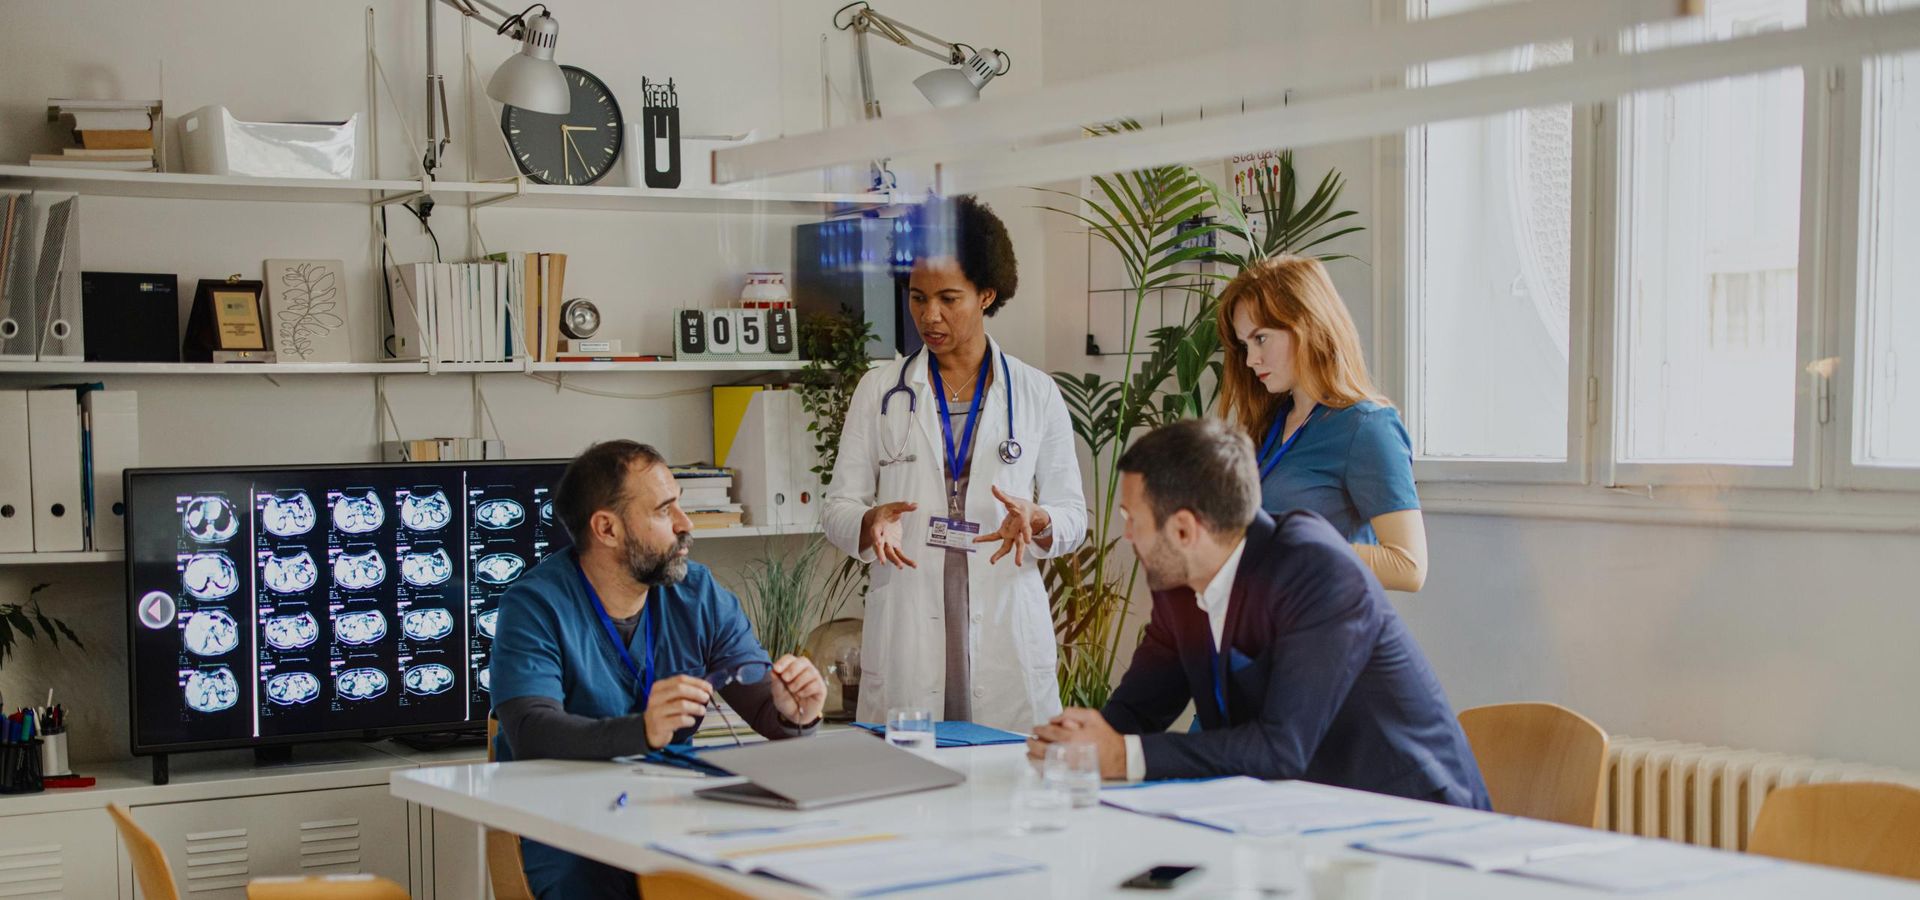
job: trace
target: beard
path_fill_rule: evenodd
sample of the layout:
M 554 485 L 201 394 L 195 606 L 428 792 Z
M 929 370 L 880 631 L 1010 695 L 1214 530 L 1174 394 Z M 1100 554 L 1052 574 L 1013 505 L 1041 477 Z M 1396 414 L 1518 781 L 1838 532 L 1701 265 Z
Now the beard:
M 1150 591 L 1165 591 L 1188 584 L 1188 574 L 1186 560 L 1163 539 L 1155 543 L 1153 547 L 1143 552 L 1137 546 L 1135 549 L 1145 573 Z
M 657 552 L 648 550 L 630 531 L 625 550 L 625 563 L 630 576 L 638 583 L 650 586 L 658 586 L 677 583 L 684 579 L 688 570 L 688 557 L 680 552 L 690 548 L 691 537 L 689 533 L 678 534 L 675 541 L 665 549 Z

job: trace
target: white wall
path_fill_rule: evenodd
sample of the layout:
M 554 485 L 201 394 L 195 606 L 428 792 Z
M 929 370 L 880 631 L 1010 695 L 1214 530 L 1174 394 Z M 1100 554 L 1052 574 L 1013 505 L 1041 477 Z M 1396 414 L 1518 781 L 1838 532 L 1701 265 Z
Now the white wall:
M 1908 695 L 1920 678 L 1920 605 L 1916 605 L 1910 561 L 1920 552 L 1920 536 L 1632 524 L 1429 514 L 1431 576 L 1421 594 L 1394 596 L 1458 707 L 1522 699 L 1552 700 L 1580 709 L 1612 731 L 1920 768 L 1920 717 Z M 1369 22 L 1366 0 L 1198 0 L 1175 7 L 1141 0 L 1047 0 L 1043 18 L 1048 83 L 1077 78 L 1140 61 L 1166 59 L 1285 35 L 1296 28 Z M 1345 205 L 1361 210 L 1362 225 L 1377 226 L 1372 143 L 1354 142 L 1300 152 L 1303 177 L 1337 166 L 1351 179 Z M 1086 317 L 1083 303 L 1056 305 L 1049 321 L 1049 369 L 1087 370 L 1080 346 Z M 1062 297 L 1084 289 L 1084 241 L 1055 221 L 1048 241 L 1052 290 Z M 1345 261 L 1334 265 L 1335 279 L 1368 343 L 1376 329 L 1373 268 Z M 1360 254 L 1372 267 L 1397 266 L 1399 250 L 1356 236 L 1339 249 Z
M 258 4 L 241 0 L 166 0 L 144 3 L 80 0 L 0 36 L 0 161 L 62 147 L 65 138 L 43 121 L 48 97 L 161 97 L 172 117 L 217 102 L 244 119 L 333 120 L 366 110 L 366 5 L 347 3 Z M 802 131 L 821 127 L 821 35 L 839 92 L 853 97 L 851 35 L 831 29 L 831 0 L 741 0 L 696 4 L 572 0 L 554 5 L 562 27 L 557 58 L 601 76 L 637 122 L 641 76 L 677 81 L 684 134 Z M 645 352 L 668 352 L 670 310 L 736 298 L 745 271 L 789 268 L 790 227 L 809 217 L 495 209 L 474 214 L 486 249 L 556 249 L 570 254 L 567 293 L 599 302 L 606 335 Z M 378 358 L 377 259 L 369 210 L 353 205 L 88 198 L 82 201 L 82 264 L 85 269 L 178 272 L 186 296 L 199 278 L 259 275 L 264 258 L 337 258 L 346 261 L 354 343 L 359 359 Z M 517 375 L 388 377 L 384 388 L 398 428 L 410 437 L 498 432 L 515 458 L 570 456 L 592 441 L 622 436 L 652 442 L 678 462 L 712 457 L 708 385 L 732 379 L 699 375 L 581 375 L 567 376 L 568 391 Z M 385 417 L 376 414 L 375 379 L 353 375 L 282 378 L 112 378 L 107 387 L 139 391 L 143 464 L 155 466 L 337 462 L 374 460 Z M 118 566 L 0 567 L 0 598 L 12 600 L 46 580 L 45 609 L 68 620 L 88 643 L 84 655 L 29 646 L 0 670 L 0 693 L 16 704 L 53 686 L 75 711 L 74 753 L 83 760 L 127 754 L 124 590 Z M 945 37 L 1008 49 L 1021 66 L 991 89 L 1020 90 L 1040 79 L 1037 8 L 1011 0 L 968 4 L 964 10 L 925 0 L 894 0 L 886 11 Z M 422 2 L 376 4 L 376 47 L 410 129 L 421 134 L 424 62 Z M 456 143 L 441 177 L 465 180 L 468 137 L 459 18 L 442 7 L 438 32 L 442 70 L 448 75 Z M 1043 291 L 1036 288 L 1013 303 L 992 325 L 1012 353 L 1039 359 L 1044 342 Z M 891 110 L 905 112 L 924 106 L 908 82 L 935 62 L 891 46 L 875 46 L 875 71 Z M 380 176 L 408 178 L 419 151 L 405 144 L 393 104 L 381 95 Z M 752 540 L 702 541 L 695 555 L 729 579 L 766 544 Z M 447 202 L 432 217 L 447 260 L 470 254 L 467 211 Z M 478 178 L 510 175 L 489 106 L 478 121 Z M 410 215 L 389 213 L 395 256 L 402 261 L 429 260 L 430 247 Z M 475 26 L 475 67 L 483 80 L 515 46 Z M 1020 247 L 1038 244 L 1032 214 L 1000 200 Z M 0 376 L 0 388 L 79 380 L 71 377 Z M 1030 285 L 1044 285 L 1044 257 L 1036 251 L 1023 261 Z M 864 188 L 863 171 L 832 174 L 834 189 Z M 492 419 L 477 414 L 476 390 Z

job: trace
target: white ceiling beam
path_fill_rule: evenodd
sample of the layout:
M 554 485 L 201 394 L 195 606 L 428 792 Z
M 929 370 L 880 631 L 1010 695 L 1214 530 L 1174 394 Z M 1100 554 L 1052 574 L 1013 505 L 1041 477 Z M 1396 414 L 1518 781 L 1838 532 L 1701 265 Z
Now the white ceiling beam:
M 937 172 L 941 193 L 954 194 L 1015 185 L 1033 185 L 1282 147 L 1295 148 L 1395 133 L 1425 124 L 1543 106 L 1604 101 L 1641 91 L 1784 68 L 1840 65 L 1867 56 L 1920 49 L 1920 8 L 1906 11 L 1812 23 L 1808 27 L 1632 54 L 1589 57 L 1566 64 L 1433 86 L 1358 94 L 1233 116 L 1007 152 L 988 158 L 938 162 Z
M 1206 54 L 1199 58 L 1135 68 L 1015 94 L 990 96 L 967 106 L 853 123 L 843 126 L 712 152 L 715 182 L 724 184 L 902 156 L 932 153 L 949 159 L 975 152 L 992 153 L 1018 142 L 1078 126 L 1173 109 L 1186 109 L 1238 100 L 1254 89 L 1268 93 L 1366 81 L 1425 63 L 1549 41 L 1611 35 L 1640 24 L 1697 14 L 1698 0 L 1526 0 L 1409 22 L 1351 27 Z

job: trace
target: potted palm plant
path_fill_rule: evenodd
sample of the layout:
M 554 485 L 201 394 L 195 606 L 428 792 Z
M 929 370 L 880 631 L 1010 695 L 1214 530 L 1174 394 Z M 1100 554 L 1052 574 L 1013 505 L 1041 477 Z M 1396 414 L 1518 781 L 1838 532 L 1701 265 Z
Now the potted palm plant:
M 1046 190 L 1076 203 L 1042 208 L 1075 219 L 1117 252 L 1126 270 L 1133 313 L 1122 356 L 1122 378 L 1108 379 L 1093 373 L 1053 373 L 1069 408 L 1074 431 L 1090 453 L 1089 540 L 1074 552 L 1042 562 L 1060 648 L 1059 683 L 1063 705 L 1100 708 L 1106 700 L 1139 572 L 1138 562 L 1117 560 L 1118 459 L 1135 432 L 1209 412 L 1216 397 L 1221 363 L 1216 317 L 1218 287 L 1248 266 L 1274 255 L 1305 252 L 1362 229 L 1358 226 L 1331 227 L 1357 214 L 1336 208 L 1345 180 L 1330 170 L 1312 193 L 1302 197 L 1290 152 L 1280 154 L 1274 178 L 1258 177 L 1253 210 L 1190 166 L 1165 166 L 1094 178 L 1088 195 Z M 1148 298 L 1165 290 L 1191 293 L 1193 314 L 1184 323 L 1151 330 L 1143 343 L 1139 325 Z M 1100 135 L 1139 127 L 1131 122 L 1090 130 Z M 1322 260 L 1345 258 L 1344 254 L 1325 253 Z M 1192 272 L 1192 263 L 1215 263 Z

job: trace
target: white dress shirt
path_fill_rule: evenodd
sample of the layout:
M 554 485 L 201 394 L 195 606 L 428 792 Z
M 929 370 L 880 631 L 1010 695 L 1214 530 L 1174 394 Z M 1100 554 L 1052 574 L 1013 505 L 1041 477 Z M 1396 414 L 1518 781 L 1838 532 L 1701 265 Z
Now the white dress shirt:
M 1222 645 L 1232 587 L 1245 549 L 1245 540 L 1243 537 L 1205 588 L 1196 598 L 1197 605 L 1207 616 L 1216 653 Z M 1127 734 L 1124 738 L 1126 750 L 1126 777 L 1128 781 L 1139 781 L 1145 778 L 1146 764 L 1140 736 Z

